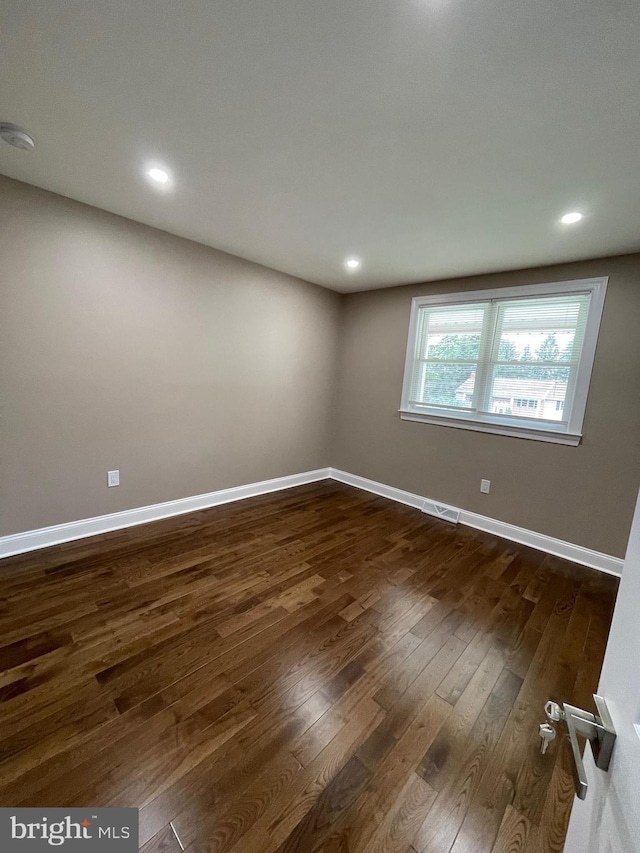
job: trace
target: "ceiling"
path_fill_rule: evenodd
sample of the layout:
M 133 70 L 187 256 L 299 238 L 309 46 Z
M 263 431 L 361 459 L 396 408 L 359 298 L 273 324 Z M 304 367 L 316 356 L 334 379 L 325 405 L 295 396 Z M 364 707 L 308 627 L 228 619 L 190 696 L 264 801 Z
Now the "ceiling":
M 23 126 L 37 138 L 37 149 L 29 154 L 0 144 L 0 172 L 340 291 L 350 291 L 640 250 L 640 2 L 631 0 L 240 0 L 4 0 L 0 17 L 0 118 Z M 172 187 L 163 191 L 149 184 L 144 170 L 159 163 L 172 172 Z M 558 217 L 575 209 L 586 214 L 581 224 L 563 227 Z M 353 254 L 363 260 L 361 270 L 348 272 L 342 262 Z

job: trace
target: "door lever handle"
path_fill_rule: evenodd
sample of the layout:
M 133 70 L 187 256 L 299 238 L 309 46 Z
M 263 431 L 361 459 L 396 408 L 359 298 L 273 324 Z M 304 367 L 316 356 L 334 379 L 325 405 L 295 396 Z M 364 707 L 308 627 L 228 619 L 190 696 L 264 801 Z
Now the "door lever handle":
M 578 735 L 584 736 L 590 741 L 595 761 L 597 767 L 603 770 L 608 770 L 612 753 L 616 738 L 616 733 L 604 698 L 594 694 L 594 699 L 597 713 L 593 714 L 563 702 L 563 710 L 573 757 L 573 770 L 577 796 L 584 801 L 588 788 L 588 784 L 580 747 Z

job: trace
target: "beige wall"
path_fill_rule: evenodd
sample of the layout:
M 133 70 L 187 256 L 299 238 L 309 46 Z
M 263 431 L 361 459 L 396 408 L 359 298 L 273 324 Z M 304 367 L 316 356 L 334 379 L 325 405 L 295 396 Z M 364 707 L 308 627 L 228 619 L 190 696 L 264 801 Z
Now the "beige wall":
M 353 294 L 344 298 L 337 423 L 331 457 L 333 467 L 609 554 L 623 557 L 640 480 L 640 255 L 629 256 Z M 398 416 L 411 301 L 413 296 L 608 275 L 610 278 L 580 447 L 571 447 L 401 420 Z M 479 493 L 480 478 L 491 479 L 491 495 Z
M 4 535 L 322 467 L 329 465 L 328 413 L 335 382 L 335 359 L 340 297 L 330 291 L 8 179 L 0 177 L 0 533 Z M 106 471 L 119 468 L 122 486 L 107 489 Z

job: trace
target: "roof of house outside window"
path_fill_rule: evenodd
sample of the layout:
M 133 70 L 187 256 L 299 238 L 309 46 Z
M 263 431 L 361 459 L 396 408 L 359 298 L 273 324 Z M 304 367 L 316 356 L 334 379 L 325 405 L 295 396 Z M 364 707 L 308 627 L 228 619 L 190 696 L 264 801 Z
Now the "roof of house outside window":
M 559 401 L 564 401 L 566 395 L 567 383 L 559 380 L 539 380 L 527 378 L 517 379 L 498 377 L 493 381 L 493 396 L 496 397 Z M 473 374 L 457 388 L 456 393 L 465 394 L 472 394 L 474 389 L 475 374 Z

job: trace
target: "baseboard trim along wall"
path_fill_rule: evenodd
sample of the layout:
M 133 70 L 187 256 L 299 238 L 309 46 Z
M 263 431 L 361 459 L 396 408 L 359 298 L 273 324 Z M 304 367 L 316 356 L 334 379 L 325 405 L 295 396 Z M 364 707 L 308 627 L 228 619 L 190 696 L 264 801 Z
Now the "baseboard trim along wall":
M 620 576 L 624 560 L 542 534 L 445 504 L 333 468 L 323 468 L 316 470 L 221 490 L 200 495 L 6 536 L 0 538 L 0 559 L 26 552 L 199 510 L 326 479 L 332 479 L 409 506 L 447 521 L 463 524 L 609 574 Z
M 11 535 L 0 538 L 0 559 L 38 549 L 183 514 L 298 486 L 330 478 L 330 468 L 316 470 L 268 480 L 147 506 Z
M 624 561 L 620 558 L 605 554 L 517 526 L 448 505 L 355 475 L 335 469 L 331 469 L 331 478 L 344 483 L 413 507 L 448 521 L 454 521 L 495 535 L 598 570 L 610 574 L 621 576 Z

